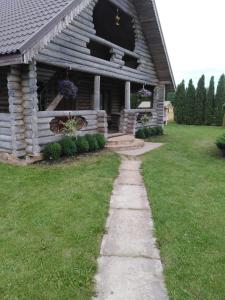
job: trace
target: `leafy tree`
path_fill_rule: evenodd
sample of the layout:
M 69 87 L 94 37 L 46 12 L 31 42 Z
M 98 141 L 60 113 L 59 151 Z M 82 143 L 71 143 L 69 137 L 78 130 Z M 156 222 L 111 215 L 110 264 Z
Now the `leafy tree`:
M 222 74 L 219 80 L 216 93 L 215 100 L 215 125 L 221 126 L 223 121 L 224 114 L 223 107 L 225 100 L 225 75 L 223 74 Z
M 186 124 L 190 125 L 194 124 L 195 110 L 195 104 L 196 92 L 195 87 L 193 83 L 193 82 L 192 78 L 189 82 L 186 94 L 186 103 L 185 107 L 186 107 L 185 111 L 186 115 Z
M 178 124 L 182 124 L 184 121 L 185 107 L 186 95 L 185 84 L 184 79 L 178 86 L 176 92 L 174 102 L 174 106 L 175 120 Z
M 195 104 L 196 102 L 195 109 L 195 119 L 194 121 L 196 125 L 200 125 L 204 124 L 205 118 L 205 110 L 206 94 L 205 81 L 205 77 L 203 74 L 199 80 L 196 92 L 196 99 Z
M 212 125 L 214 124 L 214 120 L 215 114 L 214 115 L 215 105 L 215 91 L 214 76 L 212 76 L 210 80 L 209 88 L 207 89 L 207 93 L 205 107 L 205 124 L 208 125 Z

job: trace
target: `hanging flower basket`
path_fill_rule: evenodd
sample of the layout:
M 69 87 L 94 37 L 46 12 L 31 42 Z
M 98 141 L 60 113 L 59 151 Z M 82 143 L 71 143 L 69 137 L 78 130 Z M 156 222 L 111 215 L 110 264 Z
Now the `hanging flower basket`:
M 59 93 L 66 99 L 75 99 L 77 95 L 78 89 L 78 88 L 72 81 L 68 80 L 63 80 L 59 81 Z

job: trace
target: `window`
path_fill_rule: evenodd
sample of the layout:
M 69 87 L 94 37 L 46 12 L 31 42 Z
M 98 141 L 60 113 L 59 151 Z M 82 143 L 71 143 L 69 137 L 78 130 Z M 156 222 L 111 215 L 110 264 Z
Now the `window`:
M 110 50 L 110 48 L 99 43 L 94 41 L 91 41 L 88 45 L 89 50 L 90 48 L 91 54 L 91 55 L 102 59 L 107 60 L 109 61 L 111 57 Z
M 118 7 L 113 4 L 107 0 L 99 0 L 95 7 L 94 12 L 94 16 L 93 14 L 95 28 L 97 36 L 98 36 L 128 50 L 134 51 L 135 45 L 135 35 L 133 27 L 133 18 L 121 10 L 119 8 L 118 12 L 120 19 L 119 24 L 121 25 L 117 26 L 115 20 L 117 13 Z
M 137 69 L 137 68 L 139 64 L 137 60 L 138 59 L 129 55 L 125 54 L 123 59 L 125 62 L 125 66 L 135 69 Z

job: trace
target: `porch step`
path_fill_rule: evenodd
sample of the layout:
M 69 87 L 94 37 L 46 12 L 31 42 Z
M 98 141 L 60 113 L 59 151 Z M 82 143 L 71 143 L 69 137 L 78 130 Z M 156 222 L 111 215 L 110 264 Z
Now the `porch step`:
M 114 138 L 109 138 L 106 147 L 109 149 L 117 151 L 128 150 L 135 149 L 139 149 L 144 147 L 144 141 L 139 139 L 136 139 L 134 136 L 130 135 L 121 135 L 123 136 L 112 137 Z

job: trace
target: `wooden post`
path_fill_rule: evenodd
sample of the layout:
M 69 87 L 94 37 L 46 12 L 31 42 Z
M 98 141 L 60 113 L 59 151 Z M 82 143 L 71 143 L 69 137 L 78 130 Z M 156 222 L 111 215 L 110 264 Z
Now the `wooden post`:
M 10 67 L 10 71 L 7 78 L 8 82 L 9 105 L 9 109 L 11 124 L 11 134 L 12 150 L 12 154 L 16 157 L 21 157 L 26 155 L 25 147 L 26 149 L 25 140 L 25 129 L 23 117 L 23 107 L 22 103 L 23 99 L 22 97 L 21 76 L 21 66 L 14 65 Z
M 23 66 L 22 81 L 23 100 L 24 114 L 24 120 L 26 131 L 25 137 L 26 145 L 26 151 L 27 155 L 32 156 L 37 156 L 40 154 L 40 150 L 38 138 L 38 118 L 37 114 L 38 110 L 37 82 L 36 62 L 32 62 L 28 65 Z
M 157 126 L 163 126 L 164 124 L 164 106 L 166 91 L 165 86 L 164 84 L 160 84 L 156 86 L 154 90 L 154 108 L 156 109 L 157 115 Z
M 125 108 L 126 110 L 130 110 L 131 108 L 131 85 L 130 81 L 126 81 L 125 86 Z
M 93 109 L 96 110 L 100 110 L 100 76 L 96 75 L 95 74 L 94 83 L 94 98 Z

